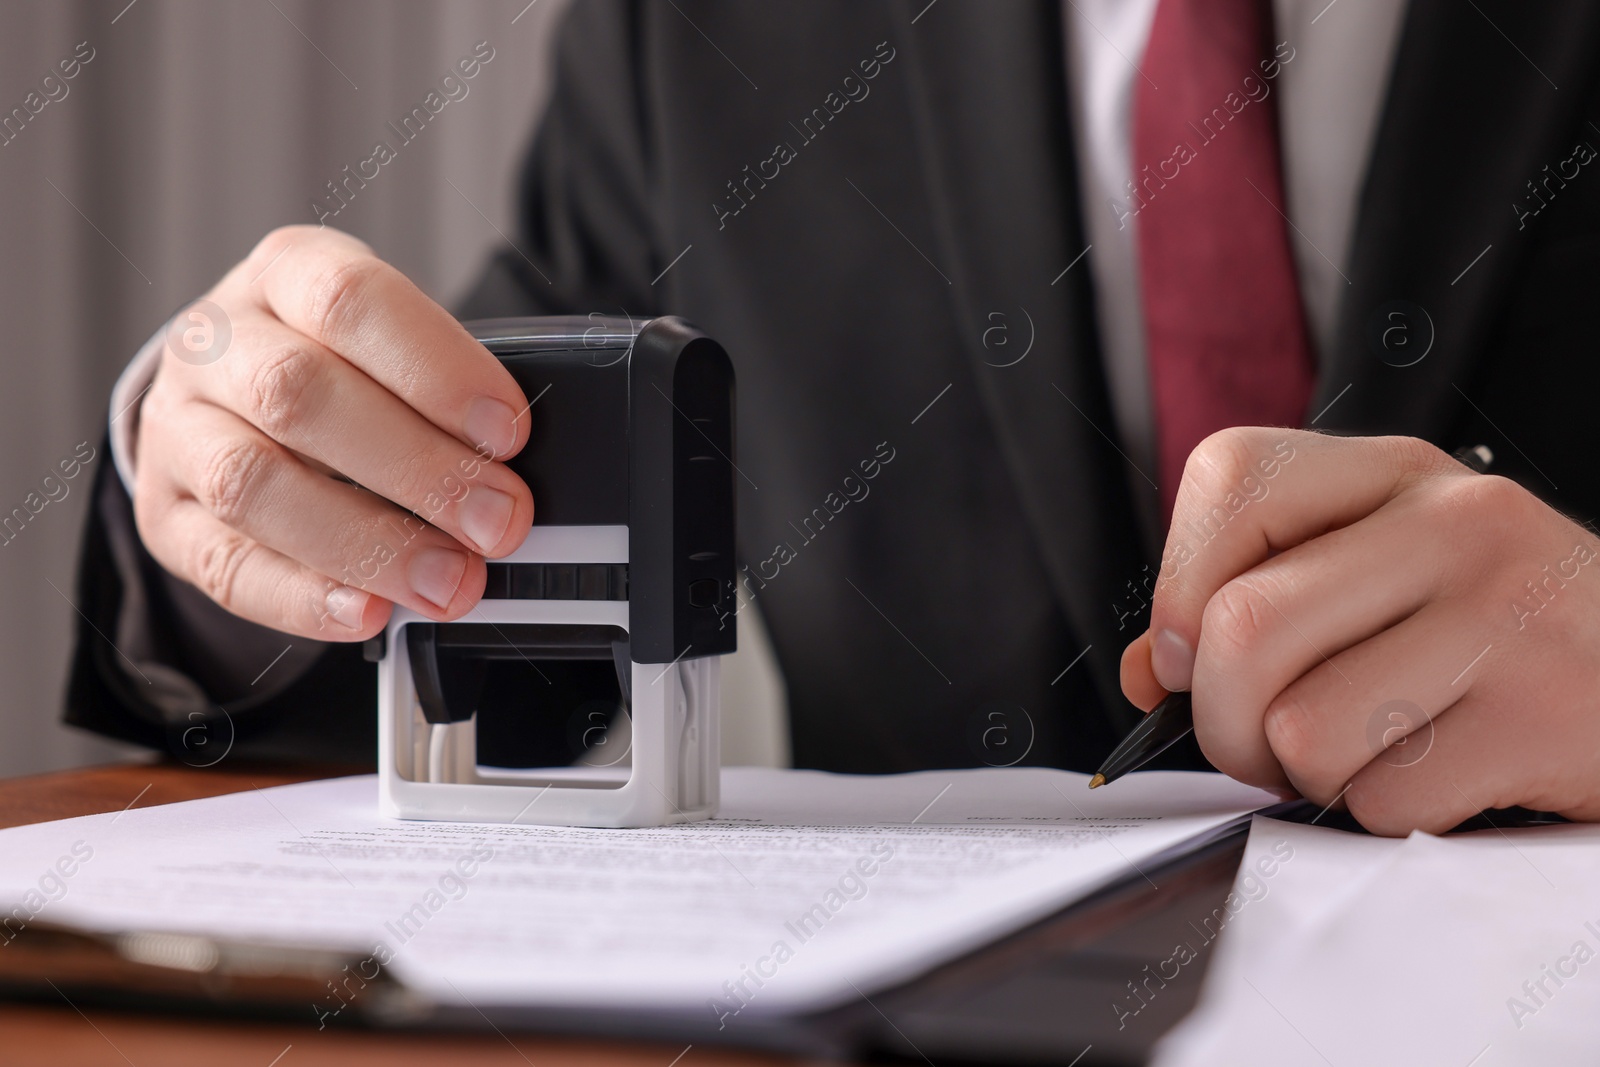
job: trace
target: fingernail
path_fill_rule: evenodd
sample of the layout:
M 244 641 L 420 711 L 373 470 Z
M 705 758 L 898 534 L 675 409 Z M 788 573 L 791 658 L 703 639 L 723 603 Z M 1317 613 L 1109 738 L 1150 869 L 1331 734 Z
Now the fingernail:
M 511 408 L 499 401 L 488 397 L 478 397 L 470 403 L 463 424 L 463 429 L 472 445 L 476 448 L 489 450 L 495 458 L 509 455 L 514 446 L 517 432 L 515 423 L 516 415 Z
M 509 494 L 479 484 L 471 488 L 460 505 L 459 520 L 463 533 L 486 555 L 490 554 L 504 537 L 513 513 L 514 503 Z
M 1156 634 L 1151 647 L 1151 665 L 1157 680 L 1166 689 L 1173 692 L 1190 690 L 1194 665 L 1194 652 L 1182 635 L 1170 630 L 1162 630 Z
M 370 594 L 344 586 L 338 586 L 327 593 L 325 600 L 326 614 L 347 628 L 353 630 L 360 630 L 362 626 L 362 619 Z
M 413 591 L 440 610 L 446 610 L 459 589 L 468 561 L 463 553 L 447 549 L 429 547 L 416 552 L 409 565 L 408 574 Z

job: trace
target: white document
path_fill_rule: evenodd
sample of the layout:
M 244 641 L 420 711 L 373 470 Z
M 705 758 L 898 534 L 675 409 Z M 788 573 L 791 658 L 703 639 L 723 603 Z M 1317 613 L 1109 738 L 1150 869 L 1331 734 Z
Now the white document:
M 1600 825 L 1569 825 L 1387 840 L 1257 817 L 1234 891 L 1245 902 L 1227 924 L 1197 1010 L 1165 1040 L 1155 1061 L 1161 1065 L 1309 1065 L 1386 1063 L 1462 1067 L 1600 1063 Z
M 0 902 L 21 901 L 22 917 L 105 931 L 151 930 L 340 947 L 371 954 L 414 990 L 453 1003 L 688 1009 L 722 1015 L 822 1008 L 884 987 L 1006 934 L 1276 800 L 1213 773 L 1142 773 L 1091 793 L 1083 775 L 1044 769 L 984 769 L 868 777 L 733 767 L 724 771 L 722 815 L 706 823 L 658 829 L 613 830 L 395 821 L 377 817 L 375 778 L 337 779 L 0 831 Z

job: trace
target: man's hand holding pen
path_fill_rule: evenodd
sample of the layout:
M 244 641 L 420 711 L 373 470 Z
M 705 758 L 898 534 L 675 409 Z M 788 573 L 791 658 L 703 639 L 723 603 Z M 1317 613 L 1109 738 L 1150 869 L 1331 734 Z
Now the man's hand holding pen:
M 1121 685 L 1131 702 L 1148 711 L 1172 691 L 1191 690 L 1196 737 L 1210 762 L 1239 781 L 1279 791 L 1293 790 L 1320 805 L 1341 804 L 1374 833 L 1440 832 L 1483 809 L 1519 805 L 1587 820 L 1600 819 L 1600 570 L 1600 540 L 1509 479 L 1474 472 L 1424 441 L 1402 437 L 1342 438 L 1295 430 L 1238 427 L 1208 437 L 1190 456 L 1177 497 L 1148 630 L 1124 650 Z M 1261 463 L 1276 459 L 1270 482 Z

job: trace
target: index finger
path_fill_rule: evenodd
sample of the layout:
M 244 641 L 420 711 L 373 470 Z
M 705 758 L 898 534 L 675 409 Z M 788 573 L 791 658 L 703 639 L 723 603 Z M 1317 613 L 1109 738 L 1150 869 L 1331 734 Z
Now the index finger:
M 246 286 L 245 297 L 264 307 L 286 325 L 324 345 L 396 395 L 433 424 L 473 448 L 501 460 L 518 452 L 528 438 L 527 400 L 509 372 L 444 309 L 428 297 L 400 271 L 377 257 L 363 242 L 336 230 L 298 225 L 272 232 L 239 267 L 233 283 Z
M 1452 460 L 1420 440 L 1403 437 L 1333 437 L 1309 431 L 1269 428 L 1233 428 L 1211 435 L 1190 454 L 1177 496 L 1152 606 L 1150 626 L 1150 664 L 1155 677 L 1167 690 L 1189 690 L 1204 612 L 1209 601 L 1224 585 L 1281 551 L 1368 516 L 1422 475 L 1448 467 Z

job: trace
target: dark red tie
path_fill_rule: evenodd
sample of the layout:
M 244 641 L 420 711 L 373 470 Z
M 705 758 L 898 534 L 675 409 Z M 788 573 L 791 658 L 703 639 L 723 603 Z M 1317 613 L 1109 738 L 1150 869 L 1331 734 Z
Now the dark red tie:
M 1188 454 L 1209 433 L 1235 425 L 1300 425 L 1312 393 L 1314 368 L 1286 222 L 1277 125 L 1277 83 L 1264 77 L 1263 61 L 1272 61 L 1270 0 L 1160 0 L 1137 86 L 1133 144 L 1135 190 L 1127 206 L 1136 229 L 1162 497 L 1169 518 Z

